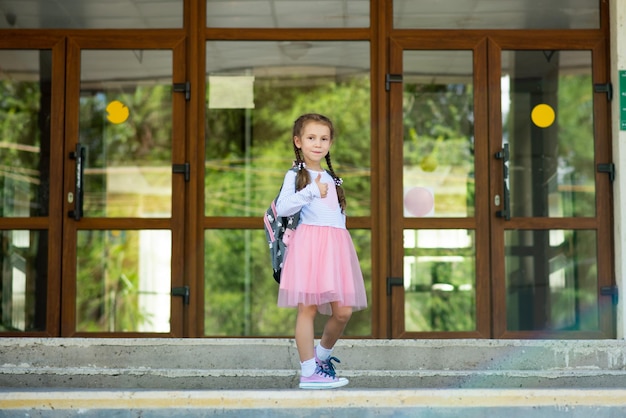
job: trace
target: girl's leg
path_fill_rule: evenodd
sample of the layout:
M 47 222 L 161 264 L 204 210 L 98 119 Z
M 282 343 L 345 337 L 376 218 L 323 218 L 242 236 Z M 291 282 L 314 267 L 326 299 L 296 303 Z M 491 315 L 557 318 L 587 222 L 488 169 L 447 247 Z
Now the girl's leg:
M 309 306 L 299 305 L 298 310 L 298 316 L 296 322 L 296 342 L 300 358 L 301 373 L 299 385 L 300 389 L 328 389 L 342 387 L 349 383 L 348 379 L 336 377 L 334 372 L 326 371 L 331 369 L 332 365 L 323 369 L 314 356 L 314 321 L 317 311 L 317 306 Z
M 317 306 L 313 305 L 304 305 L 300 304 L 298 307 L 298 312 L 296 321 L 295 338 L 300 360 L 300 362 L 304 362 L 313 358 L 314 358 L 314 321 L 317 311 Z
M 321 346 L 327 349 L 332 349 L 342 334 L 352 314 L 352 308 L 349 306 L 339 306 L 338 302 L 331 302 L 332 314 L 325 325 L 322 337 L 320 341 Z

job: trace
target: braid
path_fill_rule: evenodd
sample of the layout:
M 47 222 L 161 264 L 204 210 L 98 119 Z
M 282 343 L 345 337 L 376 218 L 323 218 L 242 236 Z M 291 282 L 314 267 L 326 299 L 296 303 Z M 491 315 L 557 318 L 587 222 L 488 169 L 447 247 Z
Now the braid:
M 296 190 L 298 191 L 306 187 L 310 180 L 308 173 L 303 169 L 299 169 L 296 176 Z M 293 147 L 296 158 L 295 162 L 296 166 L 301 166 L 299 165 L 304 164 L 304 160 L 301 155 L 301 150 L 297 148 L 294 142 Z
M 340 184 L 341 184 L 342 180 L 336 175 L 332 166 L 331 160 L 330 151 L 329 151 L 325 158 L 329 169 L 329 171 L 334 180 L 337 193 L 338 201 L 343 212 L 346 208 L 346 202 L 345 193 L 343 189 Z

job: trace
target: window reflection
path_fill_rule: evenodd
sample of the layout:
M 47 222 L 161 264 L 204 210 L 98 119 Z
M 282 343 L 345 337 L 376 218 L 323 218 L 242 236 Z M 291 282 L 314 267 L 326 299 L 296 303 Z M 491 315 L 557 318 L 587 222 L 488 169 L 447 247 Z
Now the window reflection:
M 263 230 L 206 230 L 205 235 L 205 296 L 205 336 L 292 336 L 295 323 L 296 309 L 282 308 L 277 307 L 278 286 L 273 278 L 266 238 Z M 364 230 L 350 230 L 351 235 L 359 258 L 369 300 L 371 301 L 371 232 Z M 368 309 L 354 313 L 345 332 L 349 336 L 371 336 L 371 309 Z M 323 322 L 316 324 L 316 332 L 322 332 Z
M 0 74 L 0 157 L 0 217 L 26 217 L 47 216 L 49 211 L 50 139 L 50 124 L 43 121 L 50 121 L 51 101 L 50 86 L 52 70 L 51 51 L 47 50 L 37 51 L 5 51 L 0 51 L 0 60 L 2 67 Z M 34 68 L 33 74 L 25 72 L 23 68 Z
M 19 29 L 142 29 L 157 28 L 182 28 L 183 22 L 183 0 L 132 1 L 128 0 L 117 0 L 113 2 L 103 2 L 99 0 L 60 1 L 40 0 L 29 0 L 27 1 L 4 1 L 2 9 L 4 19 L 0 19 L 0 29 L 12 28 Z
M 599 329 L 599 320 L 597 286 L 597 267 L 596 232 L 585 230 L 521 230 L 505 232 L 506 253 L 505 264 L 506 283 L 507 329 L 514 331 L 538 331 L 547 330 L 594 331 Z
M 405 330 L 411 332 L 448 331 L 472 331 L 476 329 L 476 309 L 475 305 L 476 295 L 474 230 L 404 230 L 404 248 Z
M 403 145 L 403 200 L 405 217 L 474 217 L 474 165 L 473 144 L 474 140 L 473 67 L 471 51 L 404 51 L 403 93 L 404 132 Z M 447 65 L 443 71 L 443 62 L 456 62 L 452 70 Z
M 169 217 L 171 213 L 172 173 L 172 118 L 171 51 L 88 51 L 82 51 L 80 114 L 80 141 L 87 149 L 84 179 L 84 214 L 89 217 Z M 115 68 L 103 72 L 100 66 L 102 62 L 114 63 Z
M 107 231 L 78 231 L 77 239 L 76 330 L 80 332 L 170 332 L 171 274 L 171 232 L 167 230 L 109 230 Z
M 370 21 L 369 16 L 370 0 L 332 0 L 314 1 L 291 0 L 269 1 L 229 0 L 206 0 L 206 7 L 207 14 L 206 21 L 208 27 L 270 28 L 346 28 L 369 27 Z
M 0 331 L 44 331 L 46 322 L 47 290 L 48 235 L 47 231 L 11 230 L 13 231 L 0 231 L 0 284 L 1 306 Z
M 310 42 L 302 57 L 290 57 L 281 52 L 281 42 L 207 42 L 207 69 L 208 73 L 205 185 L 205 216 L 260 216 L 277 193 L 285 173 L 291 166 L 294 156 L 291 139 L 293 122 L 300 114 L 313 111 L 326 114 L 333 120 L 337 134 L 332 152 L 334 169 L 344 180 L 344 185 L 348 198 L 348 216 L 367 216 L 370 212 L 370 113 L 369 44 L 365 42 Z
M 510 155 L 510 168 L 511 214 L 515 217 L 595 217 L 595 181 L 593 107 L 593 87 L 591 71 L 591 51 L 504 51 L 503 56 L 502 97 L 503 141 L 509 143 Z
M 600 2 L 596 0 L 556 1 L 538 1 L 495 2 L 487 0 L 479 0 L 454 3 L 454 7 L 450 7 L 450 3 L 442 1 L 436 2 L 429 0 L 393 0 L 393 28 L 436 29 L 596 29 L 600 27 Z

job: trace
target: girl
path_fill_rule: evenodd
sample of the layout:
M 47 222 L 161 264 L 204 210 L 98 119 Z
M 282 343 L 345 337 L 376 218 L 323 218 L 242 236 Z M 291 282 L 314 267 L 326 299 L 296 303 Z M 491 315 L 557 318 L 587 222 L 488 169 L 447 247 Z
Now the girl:
M 334 139 L 334 129 L 332 123 L 327 117 L 317 114 L 304 114 L 296 120 L 293 127 L 293 146 L 296 158 L 295 164 L 297 171 L 291 170 L 286 173 L 282 189 L 277 202 L 278 216 L 288 216 L 300 211 L 300 222 L 295 234 L 290 241 L 283 266 L 278 297 L 278 307 L 298 307 L 295 331 L 295 338 L 301 364 L 300 389 L 323 389 L 340 387 L 348 384 L 348 379 L 336 377 L 333 361 L 340 362 L 336 357 L 331 357 L 333 347 L 342 334 L 353 311 L 367 308 L 367 302 L 363 279 L 358 260 L 350 235 L 346 228 L 345 208 L 346 204 L 341 178 L 336 175 L 331 164 L 330 149 Z M 314 319 L 318 311 L 328 316 L 319 345 L 314 346 Z M 329 170 L 322 169 L 321 162 L 323 158 Z

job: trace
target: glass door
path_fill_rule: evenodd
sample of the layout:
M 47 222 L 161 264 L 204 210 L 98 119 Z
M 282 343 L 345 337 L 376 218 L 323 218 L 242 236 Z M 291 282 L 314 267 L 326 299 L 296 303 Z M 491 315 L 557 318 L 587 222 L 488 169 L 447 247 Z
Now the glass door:
M 568 45 L 537 48 L 541 42 L 513 40 L 516 50 L 483 37 L 443 38 L 425 36 L 417 40 L 396 40 L 392 45 L 391 72 L 388 76 L 391 118 L 391 179 L 402 179 L 390 183 L 391 196 L 392 274 L 387 283 L 391 302 L 390 321 L 393 338 L 609 338 L 613 337 L 611 209 L 607 95 L 604 86 L 604 54 L 597 39 L 568 50 Z
M 61 248 L 60 244 L 61 224 L 57 221 L 61 215 L 61 199 L 63 110 L 63 96 L 65 41 L 59 36 L 3 35 L 0 41 L 0 98 L 0 209 L 0 332 L 4 336 L 57 336 L 59 332 L 59 291 Z
M 185 190 L 190 168 L 185 159 L 184 108 L 189 94 L 182 69 L 173 63 L 185 61 L 181 39 L 152 39 L 148 42 L 90 37 L 69 40 L 67 65 L 64 203 L 64 239 L 62 313 L 62 335 L 107 334 L 150 334 L 182 336 L 183 309 L 189 304 L 189 288 L 183 277 L 183 221 Z
M 420 49 L 415 48 L 415 41 L 406 42 L 399 40 L 392 45 L 392 72 L 387 79 L 402 81 L 389 84 L 391 119 L 391 221 L 392 277 L 388 278 L 387 288 L 391 299 L 391 333 L 394 338 L 421 337 L 489 338 L 489 253 L 488 172 L 485 168 L 487 164 L 487 89 L 484 67 L 479 64 L 486 62 L 486 43 L 479 38 L 466 37 L 462 42 L 427 37 L 419 41 Z M 423 45 L 433 45 L 433 49 L 424 49 Z
M 493 208 L 492 246 L 494 303 L 494 336 L 509 338 L 614 338 L 613 304 L 614 294 L 611 200 L 612 169 L 608 131 L 610 91 L 607 87 L 605 53 L 602 42 L 595 40 L 576 44 L 576 49 L 553 43 L 547 48 L 537 48 L 536 44 L 525 49 L 495 40 L 491 45 L 489 57 L 499 57 L 490 64 L 495 71 L 490 75 L 493 86 L 499 84 L 500 95 L 493 92 L 490 101 L 494 109 L 499 109 L 500 118 L 491 126 L 493 179 L 492 188 Z

